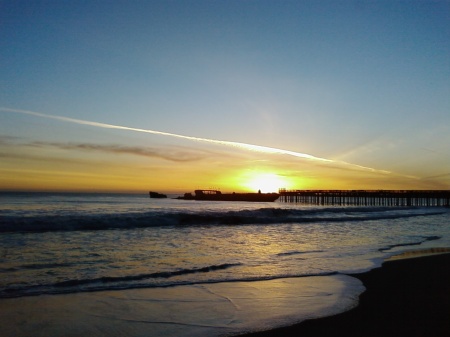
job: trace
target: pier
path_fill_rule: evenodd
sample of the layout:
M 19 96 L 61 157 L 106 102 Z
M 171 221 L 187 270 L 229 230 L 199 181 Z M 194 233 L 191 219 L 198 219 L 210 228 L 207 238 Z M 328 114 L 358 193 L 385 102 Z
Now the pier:
M 393 206 L 397 207 L 406 206 L 449 207 L 450 203 L 450 190 L 293 190 L 279 189 L 280 202 L 288 202 L 312 205 L 347 206 Z

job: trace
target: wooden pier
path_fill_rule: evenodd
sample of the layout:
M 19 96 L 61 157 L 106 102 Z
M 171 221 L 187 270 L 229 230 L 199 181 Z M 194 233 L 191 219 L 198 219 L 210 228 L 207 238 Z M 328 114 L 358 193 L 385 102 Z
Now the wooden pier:
M 328 205 L 345 206 L 349 205 L 360 206 L 395 206 L 399 207 L 404 206 L 422 206 L 449 207 L 450 203 L 450 190 L 293 190 L 279 189 L 280 202 L 290 202 L 311 205 Z

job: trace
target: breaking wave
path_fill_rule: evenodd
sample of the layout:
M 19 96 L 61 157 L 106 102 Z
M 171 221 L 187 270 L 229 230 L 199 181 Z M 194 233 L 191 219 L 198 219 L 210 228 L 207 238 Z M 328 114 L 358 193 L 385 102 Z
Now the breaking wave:
M 89 279 L 73 279 L 50 284 L 24 285 L 14 285 L 0 289 L 0 298 L 12 298 L 28 296 L 64 294 L 84 292 L 120 290 L 142 288 L 169 287 L 182 285 L 209 284 L 224 282 L 247 282 L 267 280 L 289 277 L 301 277 L 324 276 L 336 275 L 339 272 L 334 271 L 309 274 L 293 275 L 275 275 L 269 276 L 247 277 L 225 279 L 218 274 L 202 280 L 191 280 L 175 277 L 198 273 L 212 273 L 230 268 L 241 266 L 243 264 L 237 263 L 232 263 L 189 269 L 173 270 L 173 271 L 117 277 L 104 277 Z M 157 279 L 164 279 L 158 283 Z
M 246 267 L 245 263 L 224 263 L 210 266 L 177 269 L 148 273 L 135 274 L 119 276 L 105 276 L 93 278 L 75 278 L 44 284 L 31 283 L 27 284 L 10 284 L 0 288 L 0 298 L 11 298 L 49 294 L 63 294 L 98 291 L 121 290 L 143 288 L 168 287 L 184 285 L 207 284 L 226 282 L 247 282 L 297 277 L 329 276 L 343 273 L 335 269 L 323 270 L 311 273 L 296 273 L 250 276 L 244 276 L 237 270 L 229 274 L 221 273 L 225 270 L 242 267 Z M 0 269 L 0 275 L 30 269 L 48 269 L 71 266 L 68 264 L 60 263 L 50 264 L 35 263 L 23 265 L 13 268 Z M 440 236 L 425 236 L 417 241 L 394 244 L 378 249 L 381 253 L 397 247 L 402 247 L 419 245 L 427 241 L 438 240 Z M 327 250 L 294 250 L 277 253 L 275 257 L 280 259 L 289 258 L 289 256 L 327 253 Z M 203 277 L 188 277 L 195 274 L 203 274 Z
M 304 209 L 265 208 L 250 210 L 226 211 L 205 211 L 197 213 L 187 212 L 155 212 L 107 214 L 90 214 L 84 215 L 80 214 L 58 215 L 34 215 L 30 216 L 18 215 L 0 215 L 0 232 L 34 232 L 96 230 L 123 229 L 171 226 L 240 225 L 290 223 L 302 223 L 364 221 L 394 219 L 442 214 L 443 212 L 433 212 L 418 208 L 405 208 L 357 207 L 353 208 L 337 207 L 338 208 Z
M 400 243 L 387 246 L 379 249 L 380 252 L 383 252 L 388 251 L 394 248 L 400 247 L 415 246 L 420 245 L 425 242 L 428 241 L 432 241 L 441 239 L 441 237 L 439 236 L 427 236 L 429 237 L 424 237 L 423 240 L 413 242 L 405 243 Z

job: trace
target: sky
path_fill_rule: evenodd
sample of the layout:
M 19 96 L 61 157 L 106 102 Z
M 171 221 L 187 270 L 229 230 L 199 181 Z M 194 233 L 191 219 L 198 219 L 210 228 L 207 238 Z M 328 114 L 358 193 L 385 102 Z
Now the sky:
M 189 192 L 195 189 L 217 188 L 223 191 L 276 191 L 280 189 L 450 189 L 450 1 L 345 1 L 251 1 L 128 1 L 42 1 L 0 0 L 0 190 L 116 192 Z

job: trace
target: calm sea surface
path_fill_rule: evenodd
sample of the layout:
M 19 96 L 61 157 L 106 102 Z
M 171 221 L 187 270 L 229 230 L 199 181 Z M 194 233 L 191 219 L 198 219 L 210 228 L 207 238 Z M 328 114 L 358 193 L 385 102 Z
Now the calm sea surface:
M 5 193 L 0 195 L 0 298 L 14 298 L 45 294 L 63 294 L 102 290 L 156 288 L 179 285 L 215 284 L 227 281 L 253 281 L 355 273 L 369 270 L 380 265 L 384 258 L 412 248 L 450 246 L 450 210 L 446 208 L 318 207 L 278 202 L 270 203 L 206 202 L 166 199 L 151 199 L 146 195 Z

